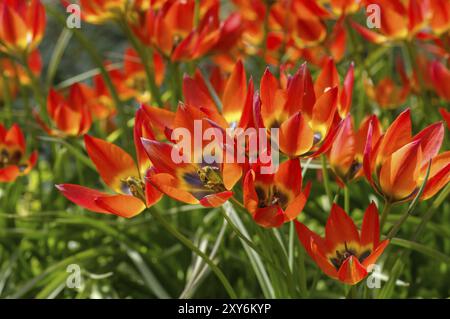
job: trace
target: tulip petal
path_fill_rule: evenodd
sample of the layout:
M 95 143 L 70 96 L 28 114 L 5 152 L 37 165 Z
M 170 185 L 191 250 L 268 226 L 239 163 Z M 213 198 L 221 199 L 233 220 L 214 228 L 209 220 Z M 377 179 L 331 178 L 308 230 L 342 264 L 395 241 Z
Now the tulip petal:
M 198 204 L 200 201 L 184 188 L 180 188 L 180 181 L 173 176 L 167 173 L 159 173 L 153 175 L 149 177 L 149 182 L 154 186 L 161 192 L 179 201 L 184 202 L 190 204 Z M 205 196 L 210 194 L 204 194 Z
M 383 160 L 383 159 L 390 155 L 397 150 L 411 141 L 411 135 L 412 127 L 410 113 L 410 109 L 407 109 L 399 115 L 387 130 L 385 134 L 382 138 L 381 143 L 379 147 L 378 152 L 376 163 L 378 166 Z
M 1 183 L 8 182 L 14 182 L 20 174 L 20 171 L 18 167 L 14 165 L 10 166 L 9 166 L 0 169 L 0 181 Z
M 340 127 L 336 135 L 333 143 L 328 154 L 329 160 L 330 165 L 337 176 L 344 180 L 350 170 L 355 159 L 356 152 L 355 145 L 355 137 L 350 116 L 347 116 Z
M 246 100 L 247 91 L 246 76 L 242 61 L 239 60 L 236 64 L 226 84 L 223 95 L 223 115 L 229 124 L 230 123 L 239 122 L 243 111 Z
M 284 222 L 284 213 L 282 209 L 277 205 L 267 206 L 269 207 L 258 208 L 253 215 L 253 217 L 256 223 L 263 227 L 269 228 L 274 227 L 280 227 Z
M 202 206 L 209 207 L 218 207 L 224 204 L 227 200 L 233 196 L 233 192 L 229 191 L 224 191 L 226 192 L 222 192 L 204 196 L 200 201 L 199 201 Z
M 367 268 L 368 267 L 373 264 L 375 264 L 377 260 L 381 255 L 382 254 L 389 243 L 389 240 L 386 239 L 386 240 L 381 241 L 367 258 L 363 260 L 362 265 Z
M 312 183 L 308 182 L 303 192 L 298 195 L 294 199 L 288 206 L 285 210 L 284 213 L 284 222 L 286 222 L 294 220 L 303 210 L 305 206 L 309 196 L 311 188 Z
M 443 123 L 439 122 L 429 126 L 418 133 L 418 134 L 414 136 L 413 140 L 415 141 L 420 140 L 422 152 L 423 153 L 422 164 L 425 164 L 429 162 L 429 160 L 437 155 L 444 139 L 444 128 Z
M 26 148 L 25 142 L 25 138 L 22 131 L 18 125 L 14 123 L 11 127 L 7 132 L 4 138 L 5 143 L 8 144 L 13 145 L 17 145 L 19 146 L 21 151 L 24 152 Z
M 362 247 L 370 246 L 372 250 L 372 248 L 378 246 L 379 240 L 379 217 L 378 210 L 374 202 L 371 203 L 366 210 L 363 220 L 361 230 L 361 240 L 360 242 Z
M 341 266 L 338 272 L 338 276 L 339 280 L 349 285 L 353 285 L 359 282 L 367 276 L 367 272 L 365 268 L 361 264 L 357 258 L 353 256 L 351 256 L 345 260 Z
M 319 97 L 328 89 L 334 88 L 339 86 L 339 75 L 335 64 L 332 58 L 328 58 L 328 59 L 323 67 L 321 72 L 315 82 L 314 86 L 315 96 Z
M 63 184 L 59 185 L 56 185 L 56 187 L 67 199 L 71 201 L 77 205 L 94 212 L 108 214 L 112 212 L 98 205 L 95 200 L 100 197 L 111 196 L 111 195 L 92 189 L 77 185 L 71 184 Z
M 399 201 L 404 199 L 413 194 L 413 192 L 421 185 L 418 185 L 420 171 L 422 160 L 422 153 L 419 140 L 405 145 L 388 157 L 382 165 L 379 175 L 379 181 L 382 192 L 392 200 Z
M 95 203 L 100 207 L 106 210 L 110 213 L 121 217 L 130 218 L 135 216 L 141 213 L 146 207 L 144 203 L 136 197 L 129 195 L 122 195 L 121 194 L 117 195 L 100 197 L 95 198 Z
M 450 151 L 447 151 L 433 158 L 431 163 L 430 172 L 429 178 L 425 187 L 422 194 L 421 199 L 424 200 L 429 199 L 442 189 L 446 184 L 450 182 Z M 421 175 L 424 177 L 426 173 L 427 165 L 423 165 Z
M 313 109 L 313 115 L 311 121 L 311 125 L 315 133 L 320 133 L 320 141 L 322 141 L 326 136 L 333 122 L 337 106 L 338 98 L 338 87 L 333 87 L 322 94 L 317 100 L 315 105 Z
M 310 151 L 313 145 L 314 139 L 314 133 L 311 129 L 307 121 L 299 111 L 291 116 L 288 120 L 282 123 L 280 129 L 280 150 L 285 154 L 291 157 L 297 157 Z
M 360 242 L 358 231 L 354 223 L 344 210 L 336 204 L 333 204 L 329 218 L 328 218 L 325 230 L 326 230 L 326 241 L 329 248 L 333 247 L 339 244 L 348 243 L 354 242 L 355 244 Z
M 330 276 L 332 278 L 337 279 L 338 277 L 338 273 L 336 269 L 329 260 L 324 254 L 322 250 L 319 247 L 314 238 L 311 238 L 310 242 L 312 254 L 314 256 L 313 259 L 326 275 Z
M 129 178 L 129 177 L 140 178 L 140 174 L 132 157 L 121 148 L 113 144 L 100 139 L 85 135 L 84 139 L 87 152 L 97 169 L 101 177 L 106 184 L 118 193 L 127 193 L 123 187 L 123 180 Z

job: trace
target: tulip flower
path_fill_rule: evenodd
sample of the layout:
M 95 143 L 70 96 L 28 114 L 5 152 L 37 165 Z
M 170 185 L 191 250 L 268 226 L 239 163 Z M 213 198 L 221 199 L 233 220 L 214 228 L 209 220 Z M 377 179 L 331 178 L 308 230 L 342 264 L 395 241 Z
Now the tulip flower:
M 411 133 L 411 121 L 409 109 L 399 115 L 376 144 L 372 146 L 372 128 L 369 128 L 364 154 L 364 172 L 368 180 L 377 192 L 381 194 L 390 203 L 402 202 L 411 200 L 415 197 L 424 181 L 430 164 L 430 174 L 420 199 L 425 200 L 433 196 L 450 181 L 450 151 L 438 154 L 444 135 L 444 128 L 442 123 L 436 123 L 429 126 L 414 136 Z
M 332 278 L 349 285 L 354 285 L 363 280 L 368 274 L 368 270 L 369 266 L 375 264 L 390 241 L 388 240 L 379 241 L 380 234 L 378 210 L 375 204 L 371 203 L 366 210 L 360 232 L 358 230 L 353 221 L 342 208 L 335 204 L 333 204 L 330 215 L 325 226 L 325 236 L 324 238 L 313 232 L 303 224 L 296 220 L 296 229 L 300 241 L 309 255 L 325 274 Z
M 299 159 L 291 159 L 281 164 L 275 174 L 262 174 L 259 167 L 256 165 L 248 171 L 243 182 L 244 202 L 244 206 L 251 214 L 256 223 L 264 227 L 279 227 L 285 223 L 293 220 L 300 214 L 304 207 L 310 192 L 311 185 L 310 183 L 302 190 L 302 178 L 301 167 Z
M 410 40 L 414 38 L 420 30 L 425 28 L 429 13 L 428 8 L 425 1 L 410 0 L 406 1 L 398 0 L 367 0 L 364 2 L 368 5 L 374 4 L 379 6 L 380 10 L 380 19 L 381 25 L 380 32 L 375 32 L 368 29 L 355 22 L 352 22 L 352 26 L 366 39 L 371 42 L 377 44 L 382 44 L 388 42 L 395 41 Z
M 205 128 L 213 128 L 206 119 L 208 115 L 197 108 L 184 105 L 180 105 L 174 120 L 173 129 L 183 129 L 189 132 L 189 142 L 184 148 L 177 145 L 157 141 L 153 139 L 142 139 L 143 145 L 155 169 L 154 174 L 148 177 L 149 182 L 161 192 L 177 200 L 191 204 L 200 204 L 207 207 L 216 207 L 221 205 L 233 195 L 232 189 L 242 175 L 242 169 L 236 161 L 224 161 L 226 154 L 221 141 L 214 141 L 207 143 L 205 141 L 197 142 L 198 136 L 194 127 L 194 120 L 202 122 L 201 139 Z M 215 155 L 219 161 L 205 159 L 206 147 L 211 147 L 216 150 Z M 185 141 L 183 135 L 180 140 Z M 172 154 L 177 154 L 176 159 Z
M 109 71 L 110 76 L 116 88 L 120 98 L 124 100 L 136 99 L 139 103 L 149 103 L 151 100 L 151 93 L 148 88 L 147 79 L 144 66 L 141 61 L 140 57 L 134 49 L 127 48 L 124 53 L 124 62 L 123 69 L 114 69 Z M 156 52 L 153 55 L 154 74 L 156 85 L 160 86 L 164 80 L 165 66 L 161 55 Z
M 4 51 L 13 55 L 17 54 L 21 55 L 30 53 L 38 46 L 42 39 L 45 31 L 46 21 L 45 9 L 42 3 L 38 0 L 22 1 L 24 0 L 4 0 L 0 2 L 0 51 Z
M 86 85 L 77 83 L 71 86 L 70 88 L 68 97 L 66 98 L 54 89 L 50 89 L 47 101 L 47 110 L 49 118 L 51 119 L 56 127 L 56 129 L 50 128 L 37 114 L 35 115 L 39 123 L 49 135 L 60 136 L 81 136 L 88 132 L 92 123 L 92 118 L 91 113 L 88 107 L 89 99 L 89 89 Z
M 331 145 L 335 130 L 333 126 L 338 103 L 338 86 L 324 88 L 316 100 L 311 76 L 305 63 L 290 80 L 286 88 L 281 88 L 278 82 L 267 68 L 262 78 L 260 86 L 260 98 L 261 102 L 256 111 L 258 115 L 262 120 L 264 127 L 268 129 L 279 128 L 279 146 L 281 151 L 290 157 L 307 156 L 315 157 L 327 151 Z
M 28 158 L 26 155 L 26 149 L 25 138 L 22 131 L 18 125 L 14 124 L 10 129 L 7 129 L 0 123 L 0 183 L 13 182 L 20 176 L 28 174 L 35 165 L 37 161 L 38 155 L 37 151 L 34 151 Z
M 219 19 L 219 13 L 220 3 L 216 0 L 201 2 L 199 8 L 199 20 L 197 25 L 194 25 L 195 4 L 194 0 L 186 1 L 165 1 L 161 7 L 153 6 L 143 13 L 134 21 L 130 21 L 130 26 L 134 33 L 145 45 L 156 47 L 164 56 L 169 57 L 174 61 L 189 60 L 196 59 L 206 54 L 216 50 L 227 50 L 234 45 L 238 38 L 240 33 L 239 15 L 233 14 L 229 16 L 221 25 Z
M 0 65 L 6 78 L 11 80 L 12 83 L 8 83 L 13 86 L 17 80 L 21 85 L 28 86 L 31 84 L 31 79 L 22 65 L 17 63 L 11 59 L 3 58 L 5 59 L 0 59 Z M 27 64 L 31 71 L 35 76 L 39 75 L 42 69 L 42 61 L 40 53 L 37 49 L 28 55 L 27 60 Z
M 222 104 L 222 110 L 220 113 L 218 108 L 206 85 L 205 80 L 200 72 L 196 72 L 194 77 L 185 77 L 183 81 L 183 92 L 185 99 L 187 105 L 194 106 L 208 111 L 215 114 L 214 116 L 224 129 L 229 128 L 240 128 L 244 129 L 252 125 L 253 119 L 252 113 L 254 88 L 252 79 L 247 86 L 247 81 L 244 67 L 242 61 L 239 60 L 235 65 L 230 75 L 225 81 L 223 91 L 217 88 L 216 92 Z
M 327 155 L 329 160 L 330 167 L 336 176 L 340 184 L 344 184 L 363 175 L 363 168 L 362 170 L 364 152 L 369 126 L 372 125 L 372 142 L 371 140 L 372 146 L 376 144 L 381 135 L 381 130 L 380 125 L 376 116 L 366 117 L 362 122 L 359 128 L 355 133 L 351 117 L 347 116 L 338 130 L 334 140 Z
M 113 144 L 86 134 L 84 138 L 87 152 L 93 162 L 103 181 L 110 189 L 114 191 L 114 194 L 103 192 L 78 185 L 70 184 L 61 184 L 56 186 L 59 191 L 68 199 L 78 205 L 88 210 L 99 213 L 112 214 L 127 218 L 133 217 L 141 213 L 145 208 L 149 207 L 158 202 L 162 195 L 150 184 L 146 180 L 153 172 L 151 164 L 143 154 L 143 149 L 136 143 L 136 151 L 138 155 L 138 164 L 136 164 L 132 157 L 121 148 Z M 139 112 L 136 117 L 135 136 L 135 141 L 139 141 L 143 137 L 151 138 L 152 134 L 150 128 L 146 126 L 142 112 Z
M 349 114 L 352 102 L 353 91 L 354 81 L 354 65 L 355 64 L 351 63 L 343 80 L 342 85 L 339 76 L 334 60 L 332 58 L 328 58 L 322 67 L 322 70 L 319 75 L 314 84 L 314 89 L 316 97 L 319 97 L 331 88 L 336 87 L 339 89 L 339 93 L 338 104 L 337 109 L 340 117 L 345 118 Z
M 244 32 L 243 37 L 244 50 L 249 54 L 261 54 L 267 62 L 276 64 L 279 59 L 276 57 L 281 53 L 280 49 L 286 49 L 290 55 L 295 52 L 301 54 L 302 50 L 316 45 L 325 39 L 327 32 L 324 20 L 330 16 L 327 10 L 315 1 L 304 0 L 294 1 L 286 1 L 266 2 L 261 0 L 251 1 L 233 0 L 242 16 Z

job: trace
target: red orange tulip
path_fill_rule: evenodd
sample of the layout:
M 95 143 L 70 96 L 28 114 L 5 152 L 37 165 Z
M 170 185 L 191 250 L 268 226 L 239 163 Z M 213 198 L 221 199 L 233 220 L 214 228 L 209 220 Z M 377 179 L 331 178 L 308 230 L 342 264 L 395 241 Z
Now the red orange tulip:
M 205 142 L 199 143 L 195 142 L 194 120 L 202 121 L 204 127 L 212 127 L 205 119 L 208 115 L 195 107 L 180 105 L 174 120 L 173 128 L 183 128 L 189 131 L 191 138 L 187 149 L 181 149 L 176 145 L 160 142 L 153 139 L 143 139 L 142 142 L 149 158 L 155 167 L 155 173 L 148 178 L 149 182 L 162 192 L 175 199 L 190 204 L 199 204 L 210 207 L 220 206 L 233 195 L 232 189 L 242 175 L 242 170 L 239 164 L 224 161 L 225 150 L 221 151 L 215 155 L 223 159 L 219 162 L 210 162 L 203 157 L 206 145 L 211 144 Z M 222 142 L 213 140 L 217 145 L 218 149 L 223 149 Z M 177 154 L 181 159 L 175 160 L 172 154 Z
M 312 79 L 305 63 L 290 80 L 286 88 L 281 88 L 279 83 L 267 68 L 261 80 L 260 91 L 260 105 L 257 110 L 262 120 L 263 124 L 267 129 L 280 128 L 280 150 L 285 154 L 291 157 L 306 156 L 317 156 L 328 150 L 333 138 L 333 125 L 338 103 L 338 87 L 324 87 L 320 78 L 316 83 L 316 94 L 314 89 Z
M 150 161 L 143 154 L 143 149 L 136 144 L 136 149 L 138 156 L 138 165 L 130 155 L 121 148 L 113 144 L 100 139 L 85 135 L 85 143 L 88 154 L 97 169 L 103 181 L 115 194 L 107 193 L 81 186 L 72 184 L 65 184 L 57 185 L 57 189 L 68 199 L 78 205 L 88 210 L 99 213 L 112 214 L 128 218 L 138 215 L 147 207 L 149 207 L 161 199 L 161 193 L 145 180 L 153 174 Z M 138 141 L 143 137 L 152 138 L 151 130 L 146 125 L 142 114 L 138 113 L 135 131 L 135 140 Z
M 200 3 L 198 24 L 194 26 L 195 0 L 187 1 L 165 1 L 161 7 L 151 7 L 136 20 L 130 22 L 131 27 L 138 38 L 145 44 L 149 46 L 154 46 L 164 55 L 175 61 L 196 59 L 209 53 L 216 50 L 230 49 L 235 43 L 239 36 L 240 30 L 239 15 L 233 14 L 225 21 L 221 25 L 219 19 L 219 13 L 220 3 L 216 0 L 203 1 Z
M 376 262 L 381 255 L 388 244 L 389 240 L 379 241 L 380 234 L 378 210 L 374 203 L 371 203 L 365 213 L 360 232 L 358 230 L 353 221 L 342 208 L 334 203 L 325 228 L 325 237 L 321 237 L 312 231 L 302 223 L 296 221 L 296 229 L 300 241 L 309 255 L 322 270 L 326 274 L 332 278 L 349 285 L 354 285 L 364 279 L 368 274 L 368 267 Z
M 372 129 L 369 129 L 368 139 L 365 150 L 364 161 L 364 171 L 367 178 L 374 188 L 390 202 L 397 202 L 413 200 L 424 181 L 428 167 L 431 160 L 430 174 L 421 197 L 422 201 L 432 197 L 450 181 L 450 152 L 438 153 L 444 138 L 444 128 L 442 123 L 436 123 L 429 126 L 414 136 L 411 133 L 411 121 L 409 108 L 398 116 L 377 143 L 372 144 Z
M 92 119 L 91 112 L 88 107 L 89 99 L 89 88 L 83 84 L 75 84 L 70 87 L 68 98 L 66 98 L 54 89 L 50 89 L 47 101 L 47 109 L 48 115 L 55 125 L 56 129 L 49 127 L 37 114 L 38 121 L 46 132 L 51 135 L 60 136 L 78 136 L 83 135 L 89 131 L 92 123 Z
M 285 223 L 293 220 L 298 216 L 305 206 L 310 190 L 311 184 L 308 184 L 303 190 L 301 168 L 299 159 L 291 159 L 281 164 L 276 173 L 272 174 L 261 174 L 259 167 L 255 166 L 248 171 L 243 182 L 244 200 L 244 206 L 251 214 L 256 223 L 264 227 L 278 227 Z
M 430 13 L 426 4 L 428 1 L 409 0 L 405 1 L 397 0 L 368 0 L 364 2 L 368 5 L 372 4 L 379 5 L 380 13 L 381 27 L 378 32 L 373 31 L 362 26 L 356 23 L 352 23 L 353 27 L 367 40 L 377 44 L 380 44 L 392 41 L 410 40 L 416 36 L 418 32 L 424 28 Z
M 372 139 L 371 143 L 376 144 L 381 134 L 381 129 L 378 120 L 375 116 L 367 117 L 364 119 L 357 131 L 354 130 L 352 120 L 350 116 L 348 116 L 338 130 L 333 143 L 327 155 L 329 160 L 330 166 L 336 176 L 341 183 L 345 183 L 361 176 L 363 172 L 362 168 L 364 152 L 369 126 L 372 125 L 371 131 Z
M 1 0 L 0 5 L 0 50 L 13 54 L 17 54 L 21 55 L 25 53 L 29 53 L 35 49 L 41 41 L 45 32 L 46 20 L 45 10 L 43 4 L 38 0 L 32 0 L 28 1 L 20 0 Z
M 22 131 L 18 125 L 14 124 L 11 128 L 7 129 L 0 123 L 0 183 L 9 182 L 14 182 L 19 176 L 28 174 L 35 165 L 37 161 L 38 155 L 37 151 L 34 151 L 28 158 L 26 155 L 26 149 L 25 138 Z

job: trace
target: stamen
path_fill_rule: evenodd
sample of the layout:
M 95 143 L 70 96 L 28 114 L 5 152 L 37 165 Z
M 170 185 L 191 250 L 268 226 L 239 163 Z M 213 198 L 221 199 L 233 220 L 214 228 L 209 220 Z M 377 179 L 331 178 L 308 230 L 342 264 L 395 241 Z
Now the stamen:
M 124 193 L 128 193 L 141 200 L 145 203 L 146 201 L 145 188 L 145 184 L 142 180 L 135 177 L 128 177 L 127 179 L 123 179 L 122 182 L 122 187 L 121 187 Z
M 198 168 L 197 171 L 198 176 L 204 187 L 212 190 L 218 192 L 225 191 L 225 187 L 224 187 L 222 178 L 217 167 L 207 166 L 203 166 L 205 167 Z

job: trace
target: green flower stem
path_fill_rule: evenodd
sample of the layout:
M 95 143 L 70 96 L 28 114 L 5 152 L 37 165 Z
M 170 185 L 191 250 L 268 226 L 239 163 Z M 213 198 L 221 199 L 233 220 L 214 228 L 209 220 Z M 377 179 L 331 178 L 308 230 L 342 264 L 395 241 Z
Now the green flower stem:
M 346 299 L 358 299 L 357 286 L 358 285 L 353 285 L 349 287 L 348 292 L 346 296 Z
M 195 0 L 194 17 L 194 28 L 197 28 L 199 24 L 200 20 L 200 0 Z
M 272 263 L 272 261 L 268 259 L 249 237 L 242 233 L 237 226 L 228 215 L 226 209 L 222 205 L 222 214 L 224 218 L 233 231 L 237 236 L 242 241 L 256 253 L 264 260 L 269 263 Z M 234 200 L 234 203 L 237 204 L 240 209 L 245 209 L 242 204 L 241 205 L 238 201 Z M 277 268 L 277 270 L 284 274 L 286 273 L 285 270 L 280 268 L 273 265 L 273 267 Z
M 359 106 L 356 113 L 356 119 L 358 123 L 363 119 L 367 105 L 366 101 L 366 97 L 362 80 L 365 73 L 369 73 L 366 68 L 366 65 L 361 57 L 360 52 L 357 46 L 357 39 L 354 33 L 354 30 L 350 24 L 348 19 L 345 19 L 345 26 L 349 35 L 350 41 L 351 55 L 356 62 L 357 66 L 361 68 L 361 70 L 359 73 L 360 81 L 355 81 L 356 83 L 360 83 L 361 85 L 359 97 Z
M 62 58 L 67 47 L 73 34 L 69 29 L 63 29 L 57 41 L 50 60 L 46 77 L 46 82 L 48 87 L 52 86 L 57 70 Z
M 382 231 L 384 225 L 392 207 L 392 203 L 388 200 L 385 200 L 385 204 L 381 215 L 380 224 L 380 231 Z
M 174 62 L 167 58 L 167 62 L 169 67 L 170 72 L 172 75 L 172 84 L 171 82 L 172 90 L 173 106 L 176 108 L 178 105 L 178 103 L 181 99 L 182 94 L 180 85 L 182 81 L 180 74 L 180 66 L 178 62 Z
M 348 213 L 346 214 L 350 214 L 350 196 L 349 189 L 347 184 L 345 184 L 344 189 L 344 210 Z
M 325 188 L 326 194 L 328 198 L 330 207 L 332 206 L 333 202 L 333 198 L 330 187 L 329 175 L 328 172 L 327 163 L 325 155 L 322 155 L 321 158 L 322 169 L 323 177 L 323 183 Z
M 44 121 L 48 120 L 48 116 L 46 110 L 46 95 L 44 92 L 43 88 L 41 86 L 39 81 L 34 74 L 28 64 L 26 55 L 24 56 L 21 61 L 25 70 L 26 73 L 30 80 L 31 89 L 32 89 L 34 96 L 37 101 L 39 105 L 39 113 L 42 118 Z
M 10 94 L 8 80 L 3 72 L 0 79 L 3 83 L 3 93 L 4 103 L 5 113 L 4 111 L 5 116 L 4 118 L 5 124 L 9 126 L 11 124 L 13 117 L 12 110 L 12 102 Z
M 221 282 L 226 290 L 231 299 L 235 299 L 238 297 L 228 280 L 223 273 L 211 259 L 197 247 L 186 237 L 182 234 L 175 228 L 157 211 L 155 207 L 149 210 L 152 216 L 171 234 L 176 238 L 184 245 L 199 256 L 206 262 L 217 277 Z

